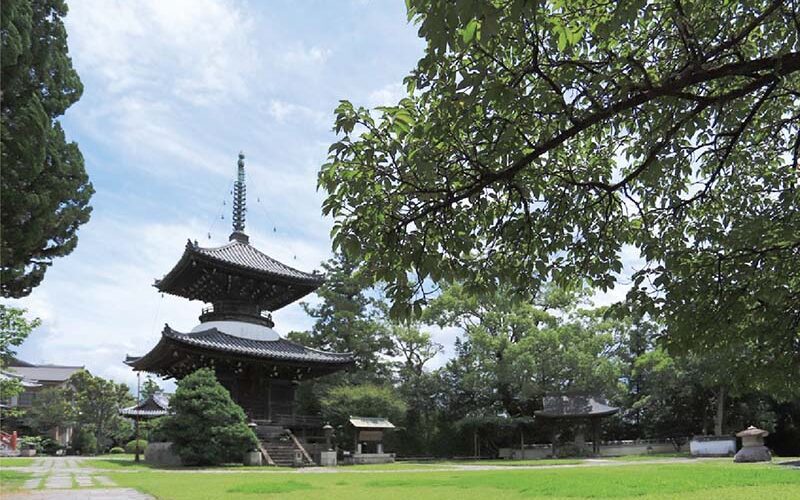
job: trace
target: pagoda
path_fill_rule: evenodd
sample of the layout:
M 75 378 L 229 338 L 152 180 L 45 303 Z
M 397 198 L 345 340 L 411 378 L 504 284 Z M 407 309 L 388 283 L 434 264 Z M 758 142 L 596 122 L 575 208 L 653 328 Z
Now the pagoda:
M 282 426 L 287 430 L 323 426 L 318 417 L 296 415 L 295 390 L 300 382 L 350 368 L 354 362 L 352 354 L 327 352 L 310 348 L 283 338 L 275 331 L 271 313 L 313 292 L 325 281 L 321 274 L 302 272 L 275 260 L 251 245 L 245 230 L 246 196 L 244 155 L 239 153 L 238 174 L 233 193 L 233 231 L 226 246 L 211 248 L 200 247 L 196 242 L 189 241 L 179 261 L 162 279 L 156 280 L 154 286 L 162 292 L 206 303 L 196 327 L 184 333 L 165 325 L 159 342 L 144 356 L 127 358 L 125 362 L 137 371 L 143 371 L 178 380 L 201 367 L 213 367 L 220 383 L 228 389 L 233 399 L 243 408 L 250 419 L 260 425 Z

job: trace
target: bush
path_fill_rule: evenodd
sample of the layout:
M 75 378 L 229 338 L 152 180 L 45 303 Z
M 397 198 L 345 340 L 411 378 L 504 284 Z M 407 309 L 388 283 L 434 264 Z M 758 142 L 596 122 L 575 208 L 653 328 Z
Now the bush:
M 74 451 L 82 455 L 93 455 L 97 453 L 97 440 L 92 426 L 85 426 L 78 429 L 73 436 L 73 447 Z
M 166 423 L 170 417 L 166 416 L 162 416 L 147 422 L 147 428 L 145 429 L 145 434 L 148 438 L 149 442 L 164 442 L 169 441 L 164 429 Z
M 252 430 L 248 427 L 244 411 L 231 398 L 227 390 L 217 381 L 213 370 L 205 368 L 196 371 L 182 380 L 169 404 L 175 415 L 167 416 L 163 424 L 163 431 L 166 438 L 174 443 L 174 449 L 185 465 L 211 465 L 229 462 L 241 462 L 244 453 L 257 447 L 258 442 Z
M 132 440 L 125 445 L 125 451 L 130 454 L 136 453 L 137 440 Z M 148 443 L 145 439 L 138 439 L 138 449 L 140 453 L 143 453 Z
M 125 453 L 125 449 L 124 449 L 120 447 L 113 447 L 110 449 L 110 453 L 113 454 L 121 454 Z

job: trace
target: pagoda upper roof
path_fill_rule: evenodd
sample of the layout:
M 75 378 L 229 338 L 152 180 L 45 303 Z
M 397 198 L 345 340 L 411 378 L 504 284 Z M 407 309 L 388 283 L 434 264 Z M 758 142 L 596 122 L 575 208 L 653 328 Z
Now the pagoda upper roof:
M 261 340 L 230 334 L 214 328 L 186 333 L 178 332 L 165 325 L 161 340 L 150 352 L 140 357 L 128 357 L 124 362 L 136 369 L 175 377 L 178 373 L 173 369 L 175 364 L 180 362 L 182 354 L 189 354 L 207 359 L 225 358 L 229 360 L 242 361 L 291 369 L 298 369 L 307 373 L 314 372 L 311 376 L 330 373 L 353 366 L 354 359 L 351 353 L 327 352 L 310 348 L 286 339 Z
M 324 282 L 324 275 L 303 272 L 286 265 L 267 255 L 249 244 L 246 238 L 235 238 L 227 244 L 219 247 L 205 248 L 189 240 L 181 259 L 161 280 L 156 280 L 155 285 L 162 292 L 207 302 L 226 300 L 241 301 L 259 305 L 268 310 L 273 311 L 293 302 L 312 292 Z

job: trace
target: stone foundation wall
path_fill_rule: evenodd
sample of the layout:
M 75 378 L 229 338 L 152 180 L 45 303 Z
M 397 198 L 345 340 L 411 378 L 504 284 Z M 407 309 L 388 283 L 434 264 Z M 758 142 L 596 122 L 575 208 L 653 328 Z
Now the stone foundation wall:
M 144 452 L 145 462 L 149 464 L 161 466 L 181 466 L 182 462 L 180 458 L 173 450 L 173 442 L 157 442 L 155 443 L 149 443 Z
M 673 453 L 677 451 L 671 442 L 639 441 L 618 441 L 620 442 L 603 443 L 600 445 L 599 456 L 608 456 L 641 455 L 665 453 Z M 500 448 L 499 453 L 499 458 L 510 459 L 539 459 L 550 458 L 552 455 L 552 447 L 548 444 L 538 444 L 536 445 L 526 445 L 523 451 L 518 448 Z M 584 455 L 591 455 L 592 451 L 592 442 L 584 443 Z

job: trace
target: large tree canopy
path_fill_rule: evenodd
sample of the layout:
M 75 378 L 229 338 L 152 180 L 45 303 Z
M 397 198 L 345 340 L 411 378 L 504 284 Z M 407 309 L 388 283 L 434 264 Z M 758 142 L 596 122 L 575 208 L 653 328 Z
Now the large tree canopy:
M 409 0 L 409 15 L 427 42 L 425 54 L 407 80 L 409 94 L 395 106 L 368 110 L 344 101 L 337 110 L 336 130 L 340 135 L 320 173 L 320 186 L 328 192 L 322 211 L 335 217 L 334 245 L 363 260 L 375 280 L 385 282 L 396 313 L 425 303 L 429 283 L 449 280 L 489 291 L 502 284 L 531 295 L 544 282 L 582 279 L 599 288 L 613 287 L 623 266 L 622 250 L 628 246 L 639 251 L 646 265 L 636 270 L 631 298 L 647 313 L 666 316 L 670 342 L 677 347 L 707 348 L 742 343 L 778 368 L 796 373 L 800 363 L 800 193 L 797 188 L 800 145 L 800 8 L 796 2 L 775 0 L 732 2 L 680 1 L 549 1 L 441 2 Z
M 0 35 L 2 42 L 2 94 L 0 113 L 2 119 L 1 162 L 2 230 L 0 291 L 4 297 L 21 297 L 29 294 L 32 288 L 39 284 L 53 259 L 70 253 L 76 247 L 78 226 L 88 221 L 91 209 L 88 205 L 93 189 L 84 168 L 84 161 L 76 143 L 66 141 L 65 134 L 56 118 L 80 98 L 83 87 L 68 55 L 66 31 L 62 20 L 68 9 L 64 0 L 4 0 L 2 4 Z

